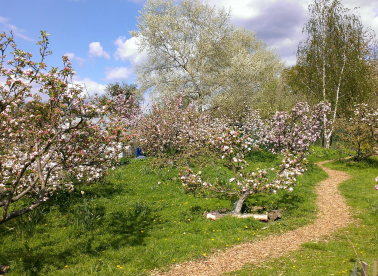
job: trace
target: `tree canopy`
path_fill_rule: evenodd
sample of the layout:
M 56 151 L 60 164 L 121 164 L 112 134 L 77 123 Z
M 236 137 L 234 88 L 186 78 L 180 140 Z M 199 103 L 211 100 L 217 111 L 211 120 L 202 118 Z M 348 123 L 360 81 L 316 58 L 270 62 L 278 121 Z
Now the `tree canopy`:
M 375 90 L 376 73 L 374 69 L 377 61 L 377 43 L 374 32 L 369 29 L 364 29 L 360 16 L 354 10 L 350 10 L 344 7 L 339 0 L 316 0 L 309 6 L 310 18 L 303 30 L 307 35 L 307 40 L 299 44 L 297 54 L 297 65 L 291 68 L 291 83 L 294 89 L 299 89 L 315 102 L 329 101 L 334 107 L 337 101 L 342 112 L 348 110 L 355 104 L 367 101 Z
M 257 39 L 255 33 L 243 28 L 236 28 L 230 21 L 231 12 L 223 8 L 217 9 L 198 0 L 182 0 L 177 4 L 172 0 L 148 0 L 145 5 L 138 20 L 138 30 L 130 32 L 137 40 L 141 51 L 147 51 L 147 60 L 136 67 L 137 81 L 141 93 L 148 92 L 155 96 L 181 94 L 196 101 L 202 109 L 217 105 L 228 103 L 228 108 L 241 101 L 247 103 L 252 100 L 252 96 L 268 87 L 271 82 L 276 80 L 284 67 L 278 55 L 263 42 Z
M 297 54 L 297 64 L 285 72 L 288 83 L 294 93 L 299 91 L 314 103 L 322 101 L 332 103 L 333 118 L 327 121 L 332 123 L 328 127 L 324 124 L 326 147 L 328 147 L 333 130 L 334 123 L 339 114 L 345 114 L 357 103 L 366 102 L 376 96 L 376 80 L 377 44 L 374 33 L 368 29 L 364 29 L 360 16 L 354 10 L 350 10 L 344 7 L 339 0 L 315 0 L 309 6 L 310 18 L 302 30 L 307 34 L 307 39 L 299 44 Z

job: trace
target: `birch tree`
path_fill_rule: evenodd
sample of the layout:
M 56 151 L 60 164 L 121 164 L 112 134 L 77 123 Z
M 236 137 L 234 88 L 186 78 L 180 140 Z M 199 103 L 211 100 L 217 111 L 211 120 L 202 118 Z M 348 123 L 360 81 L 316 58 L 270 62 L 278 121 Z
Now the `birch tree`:
M 137 39 L 141 51 L 147 51 L 147 60 L 136 67 L 137 82 L 141 93 L 149 92 L 156 96 L 182 94 L 197 102 L 200 107 L 208 103 L 214 105 L 213 100 L 218 98 L 218 104 L 226 99 L 230 102 L 234 99 L 246 98 L 266 86 L 271 79 L 277 78 L 283 66 L 279 58 L 273 50 L 269 49 L 267 45 L 257 39 L 255 33 L 247 29 L 237 28 L 230 22 L 231 12 L 223 8 L 217 9 L 197 0 L 181 0 L 178 4 L 171 0 L 148 0 L 145 5 L 138 20 L 138 30 L 130 33 Z
M 332 109 L 332 117 L 323 119 L 324 139 L 324 147 L 329 148 L 334 129 L 334 123 L 337 118 L 341 108 L 345 110 L 354 105 L 354 103 L 366 100 L 370 91 L 369 61 L 370 45 L 374 40 L 371 32 L 364 30 L 360 17 L 353 11 L 343 7 L 339 0 L 315 0 L 309 7 L 310 19 L 304 27 L 303 31 L 307 33 L 307 40 L 299 44 L 297 55 L 297 66 L 293 69 L 297 70 L 295 76 L 301 87 L 311 97 L 317 101 L 322 101 L 331 103 Z

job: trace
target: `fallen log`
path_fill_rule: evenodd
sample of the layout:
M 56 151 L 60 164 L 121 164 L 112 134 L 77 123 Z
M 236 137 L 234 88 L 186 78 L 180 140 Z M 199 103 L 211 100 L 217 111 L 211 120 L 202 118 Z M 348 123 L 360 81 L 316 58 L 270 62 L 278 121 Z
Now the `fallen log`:
M 220 213 L 216 211 L 208 213 L 206 212 L 205 211 L 203 215 L 208 219 L 210 219 L 214 220 L 219 219 L 225 216 L 231 216 L 239 218 L 248 218 L 252 217 L 260 221 L 269 221 L 269 220 L 273 221 L 279 218 L 281 218 L 281 215 L 280 210 L 273 210 L 271 211 L 265 213 L 267 214 L 242 214 L 224 213 Z
M 232 216 L 239 218 L 248 218 L 252 217 L 256 219 L 256 220 L 263 221 L 267 221 L 269 220 L 268 215 L 269 214 L 233 214 Z

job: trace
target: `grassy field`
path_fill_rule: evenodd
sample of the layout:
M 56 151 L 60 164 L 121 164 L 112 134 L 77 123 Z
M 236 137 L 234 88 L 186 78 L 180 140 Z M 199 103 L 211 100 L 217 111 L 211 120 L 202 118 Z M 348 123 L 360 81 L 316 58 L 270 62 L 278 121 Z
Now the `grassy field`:
M 374 179 L 378 174 L 378 158 L 374 157 L 358 163 L 348 160 L 337 161 L 327 164 L 329 168 L 346 171 L 353 176 L 353 178 L 341 184 L 339 188 L 347 200 L 347 204 L 352 207 L 351 211 L 356 221 L 348 227 L 341 230 L 320 242 L 312 242 L 302 245 L 300 250 L 292 253 L 288 257 L 275 260 L 269 260 L 258 265 L 247 265 L 243 270 L 227 274 L 228 275 L 257 275 L 261 276 L 270 275 L 350 275 L 355 264 L 355 261 L 366 261 L 369 265 L 369 275 L 372 275 L 373 260 L 378 257 L 378 192 L 374 190 Z M 358 274 L 360 276 L 360 268 Z
M 299 183 L 291 194 L 285 190 L 275 195 L 255 196 L 246 201 L 244 212 L 255 206 L 265 206 L 269 209 L 283 209 L 283 219 L 268 224 L 250 219 L 239 219 L 228 217 L 215 221 L 206 220 L 201 213 L 218 209 L 233 209 L 232 199 L 201 198 L 185 193 L 178 178 L 178 169 L 174 167 L 156 168 L 148 160 L 132 160 L 129 164 L 117 168 L 102 182 L 77 187 L 73 193 L 54 196 L 47 204 L 31 213 L 8 222 L 0 227 L 0 264 L 10 265 L 11 269 L 8 275 L 144 275 L 154 268 L 167 269 L 170 264 L 204 257 L 219 249 L 223 250 L 232 245 L 283 231 L 288 231 L 309 223 L 315 218 L 316 211 L 314 185 L 327 177 L 318 167 L 310 164 L 306 173 L 299 178 Z M 218 177 L 220 181 L 226 181 L 233 175 L 221 166 L 221 161 L 203 160 L 201 170 L 205 179 Z M 251 168 L 269 166 L 280 161 L 268 153 L 260 152 L 249 157 Z

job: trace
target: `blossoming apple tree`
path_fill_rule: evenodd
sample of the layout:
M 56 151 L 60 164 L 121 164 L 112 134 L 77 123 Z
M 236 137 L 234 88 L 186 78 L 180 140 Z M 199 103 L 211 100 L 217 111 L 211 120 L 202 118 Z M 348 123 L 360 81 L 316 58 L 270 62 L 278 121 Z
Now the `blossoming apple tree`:
M 289 114 L 285 112 L 278 112 L 269 120 L 262 120 L 257 110 L 251 110 L 245 115 L 246 120 L 241 128 L 234 128 L 230 126 L 227 131 L 219 134 L 209 141 L 209 146 L 221 153 L 221 157 L 225 160 L 224 165 L 234 172 L 234 176 L 227 184 L 203 182 L 200 173 L 194 173 L 192 169 L 188 167 L 181 172 L 181 180 L 186 191 L 209 196 L 224 195 L 238 198 L 233 213 L 239 213 L 246 198 L 250 195 L 260 193 L 275 193 L 279 189 L 288 189 L 292 191 L 296 181 L 296 177 L 305 171 L 306 160 L 305 155 L 311 143 L 315 142 L 320 136 L 322 125 L 321 123 L 325 113 L 329 112 L 329 105 L 321 103 L 312 109 L 305 103 L 298 103 Z M 282 154 L 282 161 L 279 168 L 261 169 L 252 172 L 246 168 L 250 165 L 245 159 L 245 154 L 262 146 L 268 147 L 274 153 Z
M 295 105 L 289 113 L 282 111 L 276 111 L 271 120 L 268 121 L 265 125 L 265 133 L 262 137 L 260 144 L 268 146 L 273 153 L 289 151 L 295 154 L 298 153 L 306 153 L 308 150 L 310 145 L 316 141 L 320 136 L 322 128 L 322 123 L 327 114 L 330 112 L 330 104 L 324 103 L 323 102 L 316 105 L 311 109 L 307 103 L 300 102 Z
M 341 117 L 336 125 L 336 128 L 338 132 L 339 140 L 343 143 L 338 143 L 338 148 L 343 152 L 354 157 L 354 161 L 359 161 L 369 156 L 376 154 L 378 143 L 378 109 L 372 107 L 366 104 L 358 104 L 354 106 L 354 110 L 349 115 Z
M 183 96 L 173 98 L 165 98 L 162 103 L 152 103 L 151 112 L 143 116 L 138 123 L 138 140 L 144 151 L 153 155 L 158 155 L 163 153 L 178 154 L 185 153 L 189 155 L 197 154 L 205 149 L 208 140 L 216 135 L 226 130 L 227 124 L 227 120 L 220 118 L 213 118 L 207 113 L 198 111 L 193 103 L 189 103 L 186 107 L 183 103 Z
M 31 211 L 45 202 L 52 194 L 61 190 L 73 191 L 75 182 L 92 181 L 101 178 L 107 171 L 118 154 L 118 142 L 122 137 L 122 130 L 131 118 L 125 113 L 121 120 L 109 115 L 111 110 L 116 108 L 117 100 L 110 99 L 106 104 L 99 105 L 97 100 L 86 96 L 82 87 L 72 83 L 72 77 L 75 73 L 72 68 L 67 56 L 63 56 L 64 68 L 59 71 L 56 67 L 46 72 L 47 66 L 44 62 L 44 58 L 52 52 L 47 50 L 49 33 L 41 32 L 40 49 L 41 58 L 39 62 L 33 61 L 31 54 L 17 48 L 12 35 L 0 34 L 0 82 L 0 103 L 0 224 Z M 9 48 L 13 50 L 13 59 L 4 64 Z
M 283 156 L 282 162 L 278 169 L 274 168 L 266 169 L 258 169 L 252 172 L 247 170 L 248 163 L 245 159 L 245 154 L 255 148 L 253 139 L 238 130 L 230 129 L 226 132 L 210 141 L 209 145 L 222 153 L 222 157 L 225 161 L 225 166 L 233 170 L 235 176 L 228 181 L 231 182 L 226 184 L 216 183 L 211 183 L 203 181 L 201 177 L 201 172 L 195 173 L 192 169 L 188 167 L 181 172 L 181 179 L 183 186 L 187 192 L 192 192 L 198 195 L 203 194 L 209 196 L 220 195 L 222 196 L 237 197 L 237 201 L 233 213 L 238 214 L 241 212 L 242 206 L 246 198 L 251 195 L 259 193 L 275 193 L 279 189 L 289 189 L 291 192 L 296 181 L 296 177 L 304 172 L 306 160 L 302 155 L 295 156 L 289 152 L 285 152 Z

